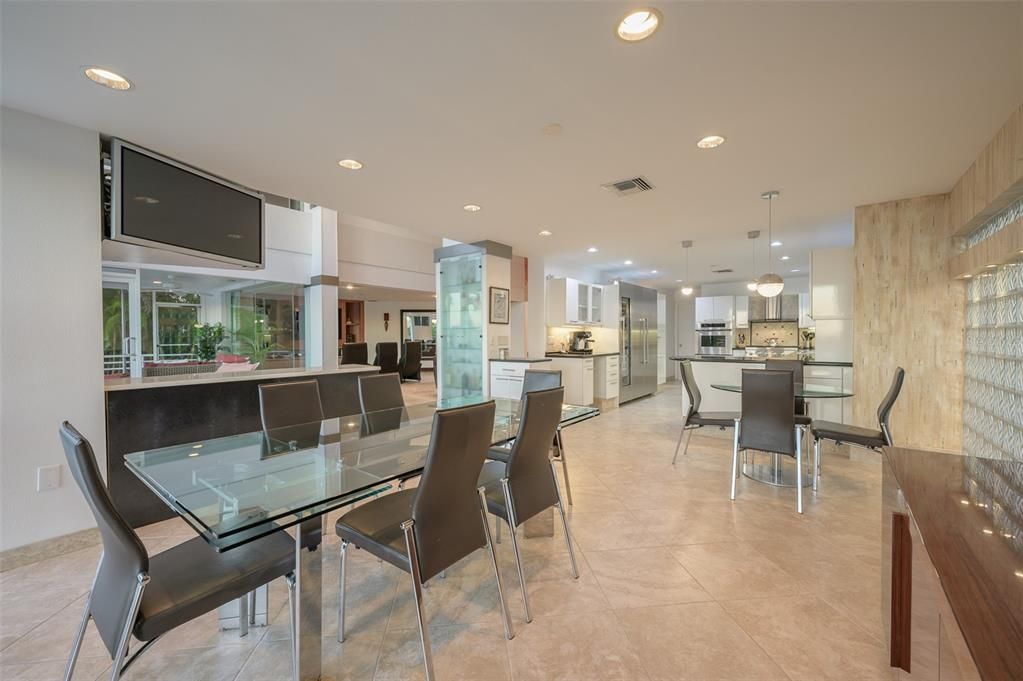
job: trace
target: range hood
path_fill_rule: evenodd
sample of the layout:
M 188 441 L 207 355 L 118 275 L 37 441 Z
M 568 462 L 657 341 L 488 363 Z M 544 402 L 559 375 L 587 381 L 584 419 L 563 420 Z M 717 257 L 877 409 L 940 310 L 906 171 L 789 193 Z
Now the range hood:
M 799 316 L 799 294 L 784 294 L 768 298 L 758 295 L 749 296 L 749 322 L 780 321 L 787 321 L 798 322 Z

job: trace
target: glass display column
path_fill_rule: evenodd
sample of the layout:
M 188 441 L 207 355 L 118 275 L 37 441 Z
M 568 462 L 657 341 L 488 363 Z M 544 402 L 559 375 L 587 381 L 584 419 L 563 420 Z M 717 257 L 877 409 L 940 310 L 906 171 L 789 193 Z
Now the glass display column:
M 442 257 L 438 262 L 438 356 L 440 373 L 438 380 L 438 398 L 446 406 L 479 401 L 484 397 L 485 363 L 484 332 L 484 316 L 483 252 Z

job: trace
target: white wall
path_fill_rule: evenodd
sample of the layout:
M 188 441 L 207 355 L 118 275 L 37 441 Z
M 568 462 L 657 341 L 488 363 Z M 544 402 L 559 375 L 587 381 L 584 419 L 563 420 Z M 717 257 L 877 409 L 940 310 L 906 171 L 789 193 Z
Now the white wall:
M 403 301 L 368 301 L 364 302 L 365 322 L 365 339 L 369 349 L 370 361 L 374 360 L 375 344 L 379 342 L 401 342 L 401 310 L 431 310 L 435 307 L 434 302 L 405 300 Z M 384 321 L 383 316 L 386 312 L 390 315 L 388 329 L 384 330 Z
M 102 365 L 102 335 L 99 134 L 3 107 L 0 111 L 2 202 L 0 269 L 0 486 L 0 551 L 94 526 L 92 515 L 67 469 L 57 430 L 62 420 L 69 420 L 92 441 L 101 470 L 106 470 Z M 56 490 L 35 492 L 37 466 L 61 464 L 61 485 Z
M 339 236 L 338 243 L 339 275 L 342 281 L 375 286 L 432 292 L 435 288 L 435 275 L 432 250 L 441 246 L 441 240 L 419 234 L 407 229 L 352 215 L 344 214 L 339 217 Z

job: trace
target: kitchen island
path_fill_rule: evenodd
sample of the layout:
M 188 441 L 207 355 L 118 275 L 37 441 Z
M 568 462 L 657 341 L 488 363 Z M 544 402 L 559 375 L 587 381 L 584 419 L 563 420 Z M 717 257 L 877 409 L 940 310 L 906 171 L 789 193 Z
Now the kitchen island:
M 713 388 L 712 384 L 741 385 L 743 369 L 762 369 L 766 366 L 764 358 L 722 356 L 673 356 L 668 359 L 677 362 L 688 360 L 692 361 L 693 373 L 702 398 L 700 409 L 705 412 L 726 411 L 738 412 L 741 408 L 741 394 L 731 393 Z M 804 384 L 816 385 L 842 392 L 853 392 L 853 368 L 851 362 L 841 362 L 804 360 Z M 816 419 L 842 423 L 852 423 L 852 398 L 807 401 L 811 416 Z

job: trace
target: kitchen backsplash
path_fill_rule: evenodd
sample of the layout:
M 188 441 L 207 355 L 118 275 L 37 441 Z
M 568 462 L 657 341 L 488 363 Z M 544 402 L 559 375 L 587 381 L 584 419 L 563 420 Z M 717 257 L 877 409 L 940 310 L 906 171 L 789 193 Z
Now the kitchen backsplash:
M 593 342 L 590 346 L 596 353 L 609 352 L 615 352 L 619 351 L 618 333 L 617 329 L 601 327 L 553 327 L 547 326 L 546 352 L 558 352 L 569 349 L 572 332 L 583 330 L 591 331 Z
M 758 347 L 769 347 L 774 346 L 795 347 L 799 346 L 799 331 L 797 322 L 752 322 L 750 328 L 750 338 L 747 345 Z

